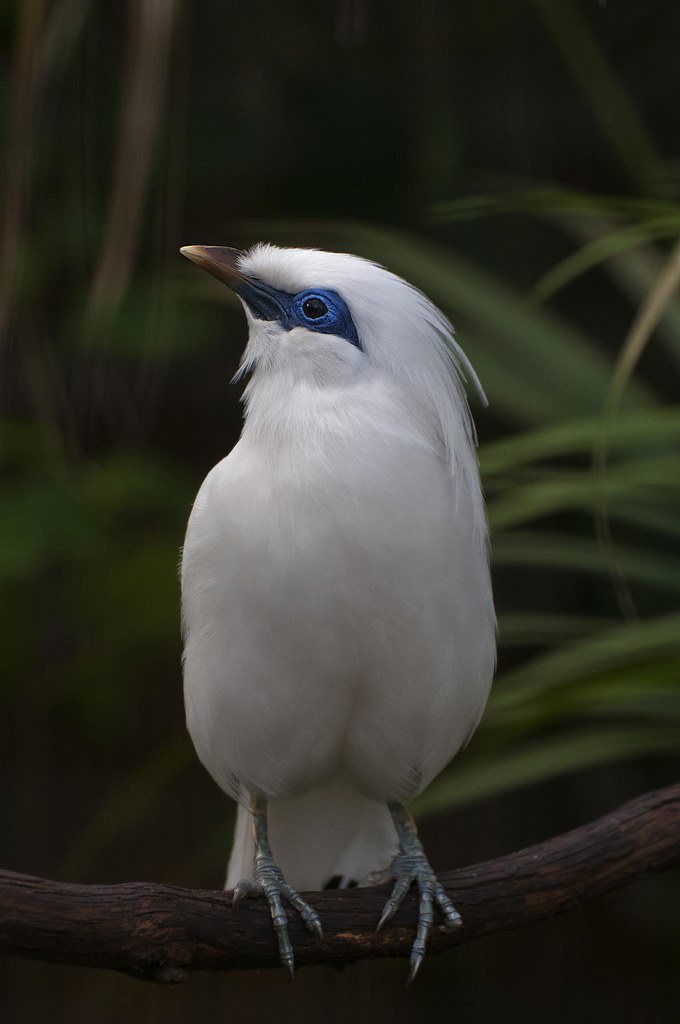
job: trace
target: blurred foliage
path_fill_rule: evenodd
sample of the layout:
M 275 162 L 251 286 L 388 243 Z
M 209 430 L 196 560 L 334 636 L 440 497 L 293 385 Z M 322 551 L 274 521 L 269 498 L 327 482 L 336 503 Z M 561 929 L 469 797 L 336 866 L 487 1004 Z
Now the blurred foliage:
M 678 521 L 680 413 L 672 404 L 680 358 L 680 301 L 659 283 L 675 272 L 670 243 L 680 232 L 680 207 L 674 174 L 578 4 L 532 0 L 520 13 L 560 58 L 596 140 L 620 172 L 613 188 L 575 188 L 516 167 L 504 174 L 472 173 L 458 145 L 465 106 L 451 87 L 448 51 L 437 40 L 451 28 L 452 13 L 426 3 L 412 39 L 422 76 L 402 86 L 393 46 L 400 19 L 384 20 L 384 32 L 369 53 L 362 49 L 369 7 L 340 5 L 334 43 L 323 12 L 305 9 L 297 20 L 272 4 L 250 12 L 247 35 L 262 40 L 261 53 L 218 50 L 229 42 L 178 3 L 144 0 L 127 8 L 125 27 L 115 6 L 65 0 L 6 5 L 0 27 L 12 60 L 2 79 L 6 159 L 1 289 L 0 583 L 7 637 L 0 650 L 8 756 L 23 759 L 26 741 L 49 720 L 59 741 L 80 752 L 68 771 L 82 803 L 66 821 L 76 838 L 63 837 L 66 870 L 80 875 L 113 843 L 138 829 L 195 761 L 181 721 L 176 566 L 189 506 L 203 474 L 234 442 L 240 412 L 225 391 L 245 329 L 226 291 L 179 263 L 179 244 L 269 240 L 346 249 L 385 263 L 427 292 L 451 318 L 489 397 L 489 410 L 475 408 L 491 529 L 500 636 L 500 671 L 486 716 L 472 745 L 417 803 L 422 813 L 604 763 L 679 753 L 680 650 Z M 501 38 L 514 16 L 489 0 L 462 15 L 461 43 Z M 300 125 L 343 124 L 353 142 L 306 161 Z M 641 306 L 650 295 L 659 299 L 641 329 L 621 387 L 611 391 Z M 347 47 L 343 97 L 328 69 L 333 45 Z M 391 82 L 410 114 L 406 139 L 384 82 Z M 189 28 L 204 59 L 189 77 Z M 42 782 L 58 770 L 58 761 L 41 762 Z

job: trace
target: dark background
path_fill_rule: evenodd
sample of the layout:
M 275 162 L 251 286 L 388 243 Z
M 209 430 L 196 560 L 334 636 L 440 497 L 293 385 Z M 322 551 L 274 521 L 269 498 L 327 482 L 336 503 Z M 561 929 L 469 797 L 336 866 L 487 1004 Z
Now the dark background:
M 221 885 L 233 811 L 196 760 L 183 727 L 176 567 L 190 503 L 206 471 L 232 447 L 240 428 L 239 388 L 229 386 L 246 337 L 242 313 L 227 291 L 181 259 L 178 246 L 193 243 L 245 245 L 260 239 L 341 249 L 379 260 L 424 289 L 449 315 L 489 394 L 488 410 L 472 395 L 491 525 L 500 634 L 499 675 L 487 715 L 472 745 L 414 807 L 435 868 L 491 858 L 575 826 L 677 776 L 680 558 L 678 553 L 680 304 L 671 303 L 633 359 L 635 313 L 659 285 L 679 231 L 680 7 L 669 0 L 482 0 L 473 4 L 356 0 L 183 4 L 178 1 L 16 0 L 0 10 L 4 166 L 0 290 L 1 863 L 9 869 L 83 883 L 146 879 L 214 888 Z M 680 997 L 677 874 L 649 879 L 581 911 L 430 959 L 409 991 L 402 962 L 302 970 L 291 987 L 279 972 L 192 976 L 182 989 L 160 990 L 110 973 L 7 960 L 0 964 L 0 1002 L 4 1021 L 134 1021 L 374 1019 L 537 1022 L 675 1021 Z

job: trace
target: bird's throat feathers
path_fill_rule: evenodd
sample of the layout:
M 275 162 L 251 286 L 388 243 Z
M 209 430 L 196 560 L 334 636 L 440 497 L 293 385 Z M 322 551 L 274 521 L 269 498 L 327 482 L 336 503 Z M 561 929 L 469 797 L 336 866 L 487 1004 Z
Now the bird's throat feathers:
M 322 451 L 334 441 L 341 440 L 354 446 L 366 443 L 386 433 L 403 432 L 412 419 L 409 410 L 399 403 L 397 396 L 374 374 L 341 373 L 317 375 L 297 372 L 290 366 L 265 366 L 259 360 L 253 365 L 250 378 L 242 396 L 245 408 L 244 438 L 263 443 L 271 450 L 293 446 Z

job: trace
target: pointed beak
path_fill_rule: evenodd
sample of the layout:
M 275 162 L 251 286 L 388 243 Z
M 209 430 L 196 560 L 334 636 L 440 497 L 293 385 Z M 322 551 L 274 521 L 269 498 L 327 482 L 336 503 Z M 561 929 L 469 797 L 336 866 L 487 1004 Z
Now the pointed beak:
M 230 247 L 195 245 L 180 248 L 181 254 L 231 288 L 235 288 L 247 282 L 247 278 L 239 271 L 237 263 L 242 254 L 239 250 Z
M 285 294 L 267 285 L 263 282 L 243 274 L 238 267 L 238 261 L 243 255 L 242 251 L 227 247 L 195 245 L 180 248 L 181 254 L 228 286 L 244 301 L 255 318 L 266 321 L 279 321 L 288 328 L 289 318 L 285 303 Z

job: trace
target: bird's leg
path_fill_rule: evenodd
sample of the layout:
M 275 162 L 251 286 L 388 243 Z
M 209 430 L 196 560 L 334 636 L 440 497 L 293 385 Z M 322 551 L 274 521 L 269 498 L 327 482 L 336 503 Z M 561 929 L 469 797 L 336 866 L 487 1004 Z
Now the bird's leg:
M 307 929 L 322 940 L 322 929 L 318 915 L 285 880 L 281 871 L 275 864 L 269 844 L 266 809 L 266 800 L 262 797 L 253 797 L 251 801 L 251 812 L 253 816 L 253 832 L 255 848 L 253 881 L 243 879 L 235 886 L 233 894 L 233 905 L 237 907 L 242 898 L 255 894 L 263 894 L 268 902 L 279 949 L 280 960 L 292 979 L 294 972 L 294 955 L 288 932 L 288 923 L 283 901 L 287 901 L 300 915 Z
M 424 957 L 427 939 L 433 923 L 434 902 L 443 911 L 445 926 L 452 931 L 460 927 L 462 920 L 433 871 L 418 837 L 416 825 L 411 815 L 401 804 L 392 803 L 387 805 L 394 822 L 399 842 L 399 852 L 391 864 L 391 871 L 396 881 L 390 897 L 387 901 L 378 926 L 378 930 L 394 915 L 414 881 L 419 889 L 419 912 L 417 934 L 411 950 L 409 982 L 413 980 Z

